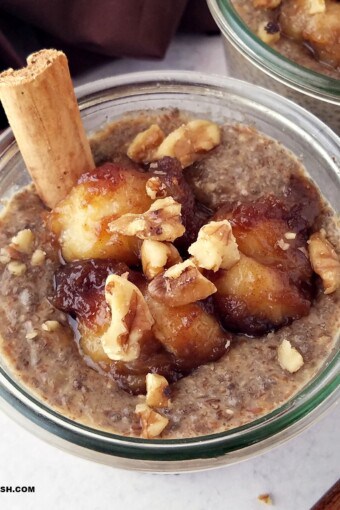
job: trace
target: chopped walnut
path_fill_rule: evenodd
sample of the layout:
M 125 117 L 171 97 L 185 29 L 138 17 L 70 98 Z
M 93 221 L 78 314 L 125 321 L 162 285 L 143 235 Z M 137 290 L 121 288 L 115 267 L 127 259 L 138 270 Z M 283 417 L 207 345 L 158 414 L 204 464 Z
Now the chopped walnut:
M 144 273 L 148 279 L 152 279 L 162 272 L 165 267 L 169 267 L 177 263 L 182 261 L 178 251 L 172 243 L 167 243 L 148 239 L 143 241 L 141 249 L 141 258 L 143 270 Z
M 146 377 L 146 391 L 147 389 L 146 398 L 146 404 L 151 407 L 161 408 L 165 407 L 169 407 L 170 401 L 168 394 L 169 390 L 169 385 L 167 379 L 161 375 L 158 374 L 148 373 Z
M 105 298 L 111 310 L 111 324 L 101 338 L 101 343 L 104 351 L 109 358 L 113 360 L 117 360 L 130 361 L 138 358 L 140 351 L 140 341 L 146 331 L 150 331 L 154 321 L 148 307 L 140 290 L 132 283 L 128 281 L 125 277 L 111 274 L 107 277 L 105 287 Z
M 187 167 L 199 159 L 206 153 L 211 150 L 219 144 L 221 140 L 221 134 L 220 127 L 216 124 L 210 121 L 198 119 L 189 122 L 181 126 L 169 134 L 164 140 L 154 153 L 153 159 L 158 160 L 166 156 L 177 158 L 180 162 L 183 168 Z
M 286 232 L 284 235 L 285 238 L 289 240 L 294 240 L 296 237 L 296 233 L 292 232 Z
M 308 242 L 308 248 L 310 261 L 314 271 L 321 277 L 323 284 L 325 294 L 329 294 L 337 290 L 340 285 L 340 262 L 338 256 L 330 242 L 325 238 L 321 232 L 317 233 L 314 233 L 310 238 Z
M 26 264 L 23 263 L 18 261 L 11 261 L 6 266 L 8 271 L 14 276 L 21 276 L 26 273 L 27 268 Z
M 177 202 L 171 197 L 156 200 L 150 207 L 149 210 L 142 214 L 126 214 L 115 220 L 109 224 L 109 231 L 116 232 L 128 236 L 136 236 L 141 239 L 150 239 L 160 241 L 167 241 L 171 242 L 184 234 L 185 228 L 182 223 L 181 216 L 181 204 Z
M 262 494 L 258 496 L 258 500 L 263 503 L 268 505 L 272 505 L 273 503 L 272 499 L 270 495 L 266 493 L 267 494 Z
M 296 348 L 292 347 L 290 341 L 284 339 L 281 343 L 278 348 L 278 361 L 282 369 L 289 371 L 290 373 L 294 373 L 300 369 L 303 366 L 304 362 L 302 355 L 298 352 Z
M 34 266 L 38 266 L 42 265 L 45 261 L 46 256 L 46 252 L 40 249 L 36 249 L 33 253 L 31 259 L 31 265 Z
M 166 304 L 171 307 L 180 306 L 204 299 L 210 295 L 216 292 L 217 289 L 213 283 L 202 275 L 192 260 L 189 259 L 182 263 L 176 264 L 169 269 L 152 280 L 148 287 L 148 291 L 153 298 Z
M 49 332 L 53 332 L 59 329 L 60 325 L 61 326 L 59 322 L 55 320 L 47 320 L 49 321 L 45 321 L 42 325 L 42 329 L 45 331 Z
M 32 252 L 34 241 L 34 236 L 31 230 L 29 229 L 24 229 L 20 231 L 12 238 L 11 243 L 12 247 L 16 249 L 18 251 L 22 253 L 28 254 Z
M 239 261 L 240 256 L 236 240 L 233 235 L 231 225 L 227 219 L 222 221 L 212 221 L 199 230 L 197 241 L 190 246 L 188 251 L 194 258 L 195 262 L 198 266 L 215 272 L 220 269 L 229 269 Z
M 288 250 L 290 248 L 290 244 L 285 242 L 283 239 L 279 239 L 277 242 L 277 245 L 284 251 Z
M 11 261 L 11 257 L 10 254 L 6 248 L 1 248 L 0 251 L 0 263 L 3 264 L 7 264 Z
M 161 181 L 159 177 L 155 176 L 150 178 L 149 178 L 147 182 L 146 183 L 146 192 L 149 197 L 154 200 L 156 199 L 163 198 L 166 196 L 166 188 L 165 184 Z
M 265 21 L 260 23 L 258 27 L 257 34 L 260 39 L 265 43 L 269 45 L 274 44 L 280 39 L 280 30 L 277 24 L 272 24 L 272 22 L 269 22 Z
M 25 336 L 26 339 L 30 340 L 36 338 L 38 336 L 38 332 L 34 331 L 29 331 L 31 332 L 28 332 Z
M 169 420 L 158 413 L 152 410 L 148 405 L 144 404 L 138 404 L 135 409 L 135 413 L 140 417 L 142 429 L 141 437 L 148 439 L 151 439 L 159 436 L 168 424 Z
M 128 147 L 127 154 L 129 158 L 138 163 L 147 163 L 152 161 L 152 156 L 155 150 L 161 144 L 165 137 L 165 135 L 161 128 L 156 124 L 152 124 L 149 128 L 142 132 L 136 135 L 136 136 Z

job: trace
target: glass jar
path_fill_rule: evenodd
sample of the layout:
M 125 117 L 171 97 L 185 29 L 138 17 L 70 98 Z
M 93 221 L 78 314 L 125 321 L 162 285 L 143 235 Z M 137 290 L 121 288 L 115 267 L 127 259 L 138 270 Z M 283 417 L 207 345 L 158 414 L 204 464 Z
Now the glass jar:
M 236 11 L 231 0 L 207 0 L 210 10 L 224 37 L 225 49 L 228 67 L 232 76 L 266 87 L 294 101 L 298 104 L 311 111 L 333 129 L 336 133 L 340 135 L 340 80 L 320 74 L 299 65 L 288 59 L 260 40 L 248 27 Z
M 338 343 L 325 362 L 318 374 L 289 401 L 269 414 L 249 424 L 223 433 L 195 438 L 178 440 L 150 440 L 124 437 L 95 430 L 66 418 L 40 401 L 13 377 L 2 359 L 0 365 L 0 404 L 3 409 L 26 428 L 52 444 L 85 458 L 123 468 L 159 472 L 178 472 L 205 469 L 233 463 L 251 457 L 285 441 L 298 433 L 317 419 L 336 402 L 340 382 L 339 373 L 340 356 L 338 351 L 339 339 Z M 148 72 L 119 76 L 84 85 L 77 90 L 83 122 L 88 133 L 96 132 L 107 123 L 132 110 L 167 107 L 177 107 L 217 121 L 241 122 L 252 125 L 267 135 L 279 140 L 289 149 L 299 156 L 324 195 L 335 208 L 338 204 L 340 186 L 339 169 L 339 138 L 315 117 L 298 106 L 274 93 L 231 78 L 213 77 L 198 73 L 170 71 L 166 72 Z M 2 199 L 10 197 L 16 191 L 30 181 L 11 131 L 7 130 L 0 138 L 0 195 Z

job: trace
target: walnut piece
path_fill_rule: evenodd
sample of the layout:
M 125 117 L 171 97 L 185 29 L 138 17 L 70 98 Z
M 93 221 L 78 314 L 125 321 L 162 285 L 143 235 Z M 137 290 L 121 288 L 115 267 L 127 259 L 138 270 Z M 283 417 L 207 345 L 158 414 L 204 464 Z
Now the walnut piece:
M 232 231 L 231 225 L 227 219 L 220 221 L 212 221 L 199 230 L 197 241 L 190 246 L 188 251 L 194 258 L 195 264 L 202 268 L 215 271 L 221 269 L 229 269 L 239 261 L 240 257 L 237 243 Z
M 148 439 L 151 439 L 159 436 L 168 424 L 169 420 L 158 413 L 154 411 L 146 404 L 138 404 L 135 409 L 135 413 L 140 417 L 142 429 L 141 437 Z
M 169 267 L 182 261 L 178 251 L 173 244 L 148 239 L 143 241 L 141 249 L 141 260 L 144 274 L 148 279 L 152 279 L 162 272 L 165 267 Z
M 148 290 L 151 297 L 166 304 L 171 307 L 181 306 L 201 300 L 216 292 L 217 289 L 213 283 L 202 275 L 197 267 L 192 260 L 189 259 L 184 262 L 175 265 L 159 275 L 149 283 Z
M 35 266 L 39 266 L 43 264 L 45 261 L 46 256 L 46 252 L 40 249 L 36 249 L 33 253 L 31 259 L 31 265 L 35 267 Z
M 258 496 L 258 500 L 263 503 L 268 505 L 272 505 L 273 503 L 271 496 L 269 494 L 265 493 L 266 494 L 261 494 Z
M 104 351 L 110 359 L 115 360 L 131 361 L 138 358 L 140 351 L 140 341 L 144 333 L 150 330 L 154 322 L 148 307 L 140 290 L 132 283 L 127 280 L 124 275 L 120 276 L 111 274 L 107 277 L 105 287 L 105 298 L 111 310 L 111 324 L 101 338 L 101 343 Z
M 329 294 L 337 290 L 340 285 L 340 262 L 338 256 L 330 242 L 325 238 L 321 232 L 312 234 L 308 242 L 308 248 L 310 261 L 314 271 L 321 277 L 323 284 L 325 294 Z
M 33 330 L 33 331 L 28 332 L 25 336 L 26 339 L 30 340 L 36 338 L 38 336 L 38 332 Z
M 165 184 L 161 181 L 159 177 L 155 176 L 150 178 L 149 178 L 147 182 L 146 183 L 146 192 L 149 197 L 154 200 L 156 199 L 163 198 L 166 196 L 166 188 Z
M 6 265 L 4 264 L 8 264 L 11 260 L 11 258 L 10 253 L 9 253 L 7 248 L 1 248 L 0 251 L 0 263 Z
M 278 348 L 278 361 L 282 369 L 289 371 L 290 373 L 294 373 L 300 369 L 303 366 L 304 362 L 302 355 L 298 352 L 296 348 L 292 347 L 290 341 L 284 339 L 281 343 Z
M 44 331 L 51 332 L 58 330 L 61 325 L 58 321 L 54 320 L 48 320 L 43 323 L 42 326 L 41 326 Z
M 216 124 L 210 121 L 200 119 L 196 119 L 185 124 L 170 133 L 159 146 L 153 155 L 153 160 L 158 160 L 166 156 L 177 158 L 180 162 L 183 169 L 199 159 L 206 153 L 211 150 L 219 144 L 221 140 L 221 134 L 220 127 Z
M 270 22 L 264 21 L 259 24 L 257 32 L 258 37 L 265 43 L 269 45 L 275 44 L 280 38 L 280 30 L 275 31 L 271 29 L 271 25 L 272 26 Z
M 136 135 L 136 136 L 128 147 L 127 154 L 129 158 L 138 163 L 147 163 L 152 161 L 152 157 L 155 150 L 161 144 L 165 137 L 165 135 L 161 128 L 156 124 L 152 124 L 149 128 L 142 132 Z
M 290 244 L 285 242 L 283 239 L 279 239 L 277 242 L 277 245 L 284 251 L 288 250 L 290 248 Z
M 109 231 L 116 232 L 128 236 L 136 236 L 141 239 L 150 239 L 160 241 L 167 241 L 171 242 L 184 234 L 185 228 L 182 223 L 181 212 L 181 204 L 177 202 L 171 197 L 156 200 L 150 207 L 149 210 L 142 214 L 125 214 L 120 217 L 109 224 Z
M 163 376 L 158 374 L 148 373 L 146 376 L 146 391 L 147 389 L 146 398 L 146 404 L 151 407 L 161 408 L 170 406 L 170 400 L 167 394 L 169 390 L 169 385 L 167 379 Z
M 11 261 L 6 266 L 8 271 L 14 276 L 21 276 L 26 273 L 27 267 L 24 263 L 17 261 Z
M 31 230 L 29 229 L 24 229 L 20 231 L 11 239 L 11 246 L 21 253 L 28 254 L 32 252 L 34 241 L 34 236 Z

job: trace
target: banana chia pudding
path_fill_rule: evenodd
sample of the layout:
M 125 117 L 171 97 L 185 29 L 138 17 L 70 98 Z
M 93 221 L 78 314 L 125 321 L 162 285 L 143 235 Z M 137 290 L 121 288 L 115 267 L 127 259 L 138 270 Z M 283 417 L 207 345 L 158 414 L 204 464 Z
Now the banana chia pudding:
M 168 439 L 195 437 L 224 431 L 250 422 L 278 408 L 309 382 L 323 367 L 335 347 L 339 323 L 339 233 L 335 213 L 325 202 L 298 159 L 278 142 L 243 124 L 217 125 L 174 109 L 129 113 L 89 139 L 96 168 L 83 174 L 65 197 L 51 211 L 43 204 L 33 184 L 14 195 L 1 218 L 0 248 L 1 277 L 0 327 L 2 356 L 10 372 L 32 394 L 62 415 L 93 428 L 127 436 Z
M 286 57 L 300 65 L 331 78 L 340 79 L 340 3 L 336 0 L 232 0 L 233 5 L 240 16 L 247 25 L 261 40 Z

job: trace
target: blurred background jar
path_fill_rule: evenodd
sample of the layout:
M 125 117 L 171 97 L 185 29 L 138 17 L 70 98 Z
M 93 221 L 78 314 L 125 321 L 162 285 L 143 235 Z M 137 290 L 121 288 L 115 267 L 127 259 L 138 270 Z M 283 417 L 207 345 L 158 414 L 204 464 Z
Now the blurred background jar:
M 268 88 L 294 101 L 303 107 L 309 110 L 331 127 L 336 133 L 340 135 L 340 79 L 330 76 L 302 66 L 287 58 L 262 41 L 246 24 L 239 15 L 230 0 L 207 0 L 210 10 L 221 31 L 224 38 L 225 51 L 229 70 L 231 75 Z

